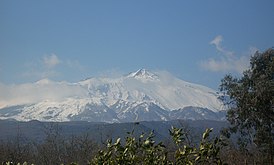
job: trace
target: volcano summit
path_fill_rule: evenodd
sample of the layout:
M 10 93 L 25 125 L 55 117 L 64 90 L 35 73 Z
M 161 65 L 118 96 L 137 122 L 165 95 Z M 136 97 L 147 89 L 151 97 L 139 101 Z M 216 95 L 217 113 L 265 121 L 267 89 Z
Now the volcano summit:
M 218 93 L 212 89 L 204 86 L 187 82 L 177 78 L 165 71 L 152 72 L 145 69 L 141 69 L 137 71 L 117 78 L 91 78 L 76 83 L 62 82 L 56 82 L 46 79 L 33 83 L 9 86 L 0 84 L 0 88 L 4 91 L 7 97 L 1 98 L 0 105 L 0 119 L 13 119 L 21 121 L 37 120 L 44 121 L 74 121 L 113 122 L 155 121 L 162 120 L 187 119 L 203 119 L 220 120 L 224 119 L 225 113 L 222 103 L 219 99 Z

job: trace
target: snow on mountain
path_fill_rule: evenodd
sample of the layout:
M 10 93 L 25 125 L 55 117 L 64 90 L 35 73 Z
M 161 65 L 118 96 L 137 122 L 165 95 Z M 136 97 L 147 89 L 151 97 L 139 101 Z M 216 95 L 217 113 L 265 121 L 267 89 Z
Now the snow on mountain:
M 0 109 L 0 119 L 13 118 L 17 120 L 26 120 L 59 121 L 81 120 L 90 121 L 117 122 L 150 120 L 168 120 L 175 119 L 179 114 L 174 116 L 175 112 L 180 113 L 185 108 L 191 109 L 192 114 L 204 113 L 198 118 L 212 118 L 212 113 L 219 113 L 223 108 L 221 101 L 218 98 L 218 94 L 213 90 L 204 86 L 199 85 L 183 81 L 171 75 L 170 73 L 161 71 L 155 72 L 151 72 L 145 69 L 141 69 L 128 75 L 115 78 L 92 78 L 76 83 L 60 82 L 56 82 L 46 79 L 30 84 L 26 84 L 10 87 L 5 86 L 0 84 L 0 89 L 4 89 L 8 97 L 0 95 L 4 101 L 0 102 L 2 109 Z
M 130 78 L 134 78 L 139 80 L 140 81 L 144 82 L 151 81 L 155 81 L 159 80 L 158 77 L 159 79 L 158 75 L 155 74 L 150 72 L 145 69 L 139 69 L 138 71 L 130 73 L 127 77 Z

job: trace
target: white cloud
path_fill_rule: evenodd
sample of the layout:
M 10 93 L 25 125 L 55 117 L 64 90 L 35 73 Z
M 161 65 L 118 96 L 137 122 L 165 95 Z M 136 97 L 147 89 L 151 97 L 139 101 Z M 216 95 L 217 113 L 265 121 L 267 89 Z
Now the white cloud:
M 216 36 L 210 43 L 210 44 L 215 45 L 216 49 L 220 52 L 227 56 L 233 56 L 234 53 L 231 51 L 229 51 L 223 48 L 224 47 L 220 44 L 223 42 L 223 37 L 220 35 Z
M 49 68 L 52 68 L 59 64 L 61 62 L 55 54 L 50 54 L 52 55 L 48 55 L 44 56 L 43 61 L 44 65 Z
M 73 71 L 77 71 L 84 72 L 86 68 L 82 65 L 76 60 L 64 59 L 60 59 L 57 55 L 53 53 L 53 54 L 40 57 L 40 59 L 35 61 L 28 61 L 25 65 L 25 71 L 20 75 L 24 78 L 26 78 L 30 80 L 30 81 L 34 81 L 46 78 L 51 78 L 65 75 L 65 73 L 60 72 L 60 69 L 63 68 L 62 70 L 66 70 L 73 69 Z M 58 67 L 55 66 L 60 66 Z
M 237 59 L 234 59 L 224 58 L 217 60 L 212 58 L 205 61 L 202 61 L 200 64 L 202 67 L 210 71 L 217 72 L 226 72 L 233 71 L 239 73 L 241 73 L 248 68 L 249 64 L 249 57 L 245 56 L 243 56 Z
M 44 79 L 39 81 L 35 83 L 30 83 L 15 85 L 7 85 L 0 83 L 0 108 L 7 106 L 17 105 L 28 104 L 36 103 L 42 101 L 49 100 L 58 101 L 62 101 L 67 98 L 71 97 L 75 97 L 79 98 L 86 97 L 86 92 L 81 86 L 64 82 L 54 82 L 47 79 Z
M 210 44 L 214 45 L 218 52 L 220 52 L 221 56 L 221 57 L 217 59 L 211 58 L 204 61 L 200 62 L 200 66 L 205 69 L 214 72 L 230 72 L 230 71 L 234 72 L 241 73 L 245 70 L 248 69 L 250 60 L 250 56 L 254 54 L 258 49 L 254 47 L 250 47 L 249 51 L 240 56 L 236 56 L 232 51 L 228 50 L 227 50 L 222 46 L 223 38 L 221 35 L 217 35 L 210 43 Z
M 223 41 L 223 37 L 220 35 L 217 36 L 209 43 L 215 45 L 217 49 L 217 50 L 222 51 L 223 51 L 223 48 L 221 46 L 221 42 Z
M 55 77 L 60 74 L 60 73 L 56 71 L 56 68 L 53 68 L 56 66 L 61 62 L 55 54 L 53 54 L 48 56 L 48 55 L 43 57 L 36 61 L 29 61 L 25 63 L 25 71 L 20 75 L 24 78 L 26 78 L 32 81 L 35 80 L 39 79 L 50 78 Z

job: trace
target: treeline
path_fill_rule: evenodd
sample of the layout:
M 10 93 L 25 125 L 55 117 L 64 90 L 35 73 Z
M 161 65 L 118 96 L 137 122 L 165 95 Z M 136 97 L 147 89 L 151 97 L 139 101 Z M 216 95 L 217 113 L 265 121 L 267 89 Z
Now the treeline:
M 25 162 L 44 165 L 63 164 L 69 164 L 72 162 L 76 162 L 80 164 L 85 164 L 92 159 L 99 148 L 99 146 L 92 138 L 89 134 L 85 134 L 76 136 L 71 135 L 69 138 L 61 135 L 61 132 L 59 128 L 58 124 L 53 124 L 49 127 L 45 128 L 44 132 L 46 135 L 43 140 L 35 140 L 26 138 L 26 136 L 18 131 L 17 135 L 9 139 L 4 141 L 0 141 L 0 161 L 3 165 L 6 162 L 11 162 L 14 164 Z
M 57 125 L 46 129 L 46 136 L 44 140 L 40 142 L 36 142 L 27 139 L 21 134 L 14 138 L 7 141 L 1 141 L 0 146 L 0 161 L 4 164 L 15 164 L 28 162 L 28 164 L 46 165 L 65 164 L 101 164 L 267 164 L 267 157 L 255 148 L 248 151 L 238 147 L 228 139 L 222 135 L 214 137 L 210 135 L 211 129 L 207 129 L 199 138 L 197 142 L 196 136 L 192 135 L 189 127 L 175 128 L 170 128 L 170 138 L 163 142 L 156 142 L 154 133 L 146 134 L 134 135 L 134 129 L 130 132 L 128 132 L 128 136 L 123 139 L 118 138 L 113 140 L 109 139 L 101 144 L 97 143 L 87 134 L 66 138 L 61 135 Z

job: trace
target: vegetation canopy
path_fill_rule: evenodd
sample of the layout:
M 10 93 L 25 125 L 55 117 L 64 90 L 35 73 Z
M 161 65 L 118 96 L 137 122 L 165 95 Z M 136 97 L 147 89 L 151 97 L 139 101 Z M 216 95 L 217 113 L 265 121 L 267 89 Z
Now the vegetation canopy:
M 239 143 L 242 148 L 247 149 L 251 147 L 254 147 L 258 149 L 262 152 L 266 152 L 270 162 L 273 162 L 273 158 L 274 124 L 274 54 L 274 50 L 271 48 L 262 53 L 257 52 L 251 57 L 250 64 L 250 68 L 244 72 L 242 77 L 236 78 L 230 75 L 226 75 L 221 82 L 220 89 L 224 95 L 223 99 L 228 107 L 227 119 L 231 123 L 231 127 L 223 132 L 228 136 L 232 133 L 240 133 Z

